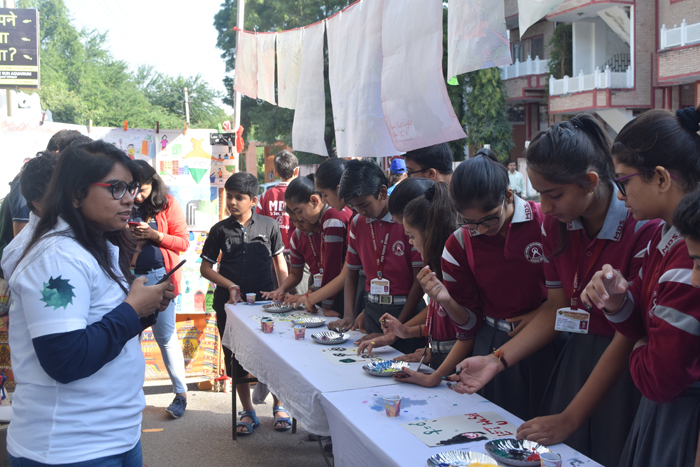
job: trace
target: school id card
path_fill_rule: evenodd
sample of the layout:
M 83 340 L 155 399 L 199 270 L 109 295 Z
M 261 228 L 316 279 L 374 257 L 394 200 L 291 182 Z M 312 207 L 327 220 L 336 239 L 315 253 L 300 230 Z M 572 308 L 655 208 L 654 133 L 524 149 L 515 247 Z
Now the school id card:
M 575 310 L 571 308 L 562 308 L 557 310 L 555 326 L 555 330 L 565 332 L 571 332 L 584 334 L 588 333 L 590 321 L 590 313 L 579 309 Z

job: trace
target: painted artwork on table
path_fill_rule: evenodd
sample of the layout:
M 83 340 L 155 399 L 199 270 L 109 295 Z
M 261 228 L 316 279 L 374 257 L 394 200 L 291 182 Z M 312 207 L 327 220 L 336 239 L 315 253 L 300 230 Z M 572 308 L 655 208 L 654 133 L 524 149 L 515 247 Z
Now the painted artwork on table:
M 496 413 L 491 411 L 474 413 L 416 421 L 400 424 L 407 430 L 428 446 L 433 447 L 467 443 L 500 438 L 515 437 L 517 427 Z
M 357 349 L 342 347 L 332 347 L 320 349 L 323 354 L 333 365 L 340 366 L 351 364 L 363 364 L 372 361 L 383 361 L 380 354 L 382 349 L 375 349 L 372 354 L 367 354 L 357 355 Z
M 448 12 L 448 78 L 476 70 L 512 64 L 510 46 L 505 22 L 504 3 L 490 0 L 450 0 Z
M 186 377 L 212 377 L 218 375 L 218 333 L 215 313 L 176 316 L 176 328 L 179 341 L 183 351 L 186 373 Z M 157 380 L 169 378 L 159 347 L 154 338 L 152 329 L 148 328 L 143 334 L 141 344 L 146 362 L 146 380 Z

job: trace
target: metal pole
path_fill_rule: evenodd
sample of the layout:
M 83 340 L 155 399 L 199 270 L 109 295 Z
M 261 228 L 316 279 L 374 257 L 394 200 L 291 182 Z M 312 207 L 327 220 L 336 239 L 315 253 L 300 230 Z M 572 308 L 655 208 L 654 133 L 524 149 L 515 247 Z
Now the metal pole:
M 12 92 L 13 92 L 10 88 L 6 88 L 6 102 L 7 116 L 12 118 L 13 114 L 13 98 Z M 15 0 L 4 0 L 4 8 L 15 8 Z
M 241 31 L 244 27 L 244 22 L 245 0 L 237 0 L 237 26 L 238 30 L 237 37 L 237 48 L 240 43 Z M 234 131 L 237 131 L 240 126 L 241 116 L 241 96 L 240 92 L 234 91 Z M 237 80 L 239 76 L 235 76 L 235 80 Z M 235 57 L 238 59 L 238 56 Z
M 184 88 L 185 99 L 186 119 L 187 126 L 189 127 L 190 123 L 189 101 L 188 92 L 188 88 Z

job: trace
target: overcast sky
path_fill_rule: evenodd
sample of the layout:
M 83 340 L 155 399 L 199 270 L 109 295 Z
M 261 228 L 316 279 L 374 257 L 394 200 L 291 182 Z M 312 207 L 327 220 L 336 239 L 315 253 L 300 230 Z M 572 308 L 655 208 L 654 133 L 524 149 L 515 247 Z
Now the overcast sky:
M 216 48 L 217 32 L 213 25 L 214 15 L 219 11 L 221 2 L 217 0 L 198 0 L 194 1 L 172 0 L 166 2 L 155 0 L 64 0 L 78 29 L 84 27 L 97 29 L 102 32 L 108 31 L 108 45 L 114 57 L 126 61 L 134 69 L 140 64 L 146 63 L 155 65 L 157 70 L 170 75 L 192 76 L 200 73 L 211 86 L 221 92 L 225 91 L 222 80 L 225 75 L 225 65 L 220 56 L 221 50 Z M 224 107 L 229 115 L 233 109 Z

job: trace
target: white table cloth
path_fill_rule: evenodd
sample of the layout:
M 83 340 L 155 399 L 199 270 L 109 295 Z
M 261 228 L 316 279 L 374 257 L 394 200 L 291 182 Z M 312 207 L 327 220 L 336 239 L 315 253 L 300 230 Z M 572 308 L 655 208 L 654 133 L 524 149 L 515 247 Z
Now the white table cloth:
M 478 395 L 462 395 L 450 390 L 443 384 L 434 388 L 425 388 L 410 384 L 386 387 L 369 388 L 322 394 L 321 401 L 330 424 L 333 440 L 334 466 L 341 467 L 375 465 L 380 466 L 423 467 L 427 465 L 427 459 L 437 453 L 461 449 L 486 453 L 484 446 L 487 441 L 482 441 L 438 447 L 429 447 L 400 425 L 411 421 L 478 412 L 494 411 L 518 427 L 523 421 Z M 600 465 L 562 443 L 549 448 L 562 455 L 564 467 L 595 467 Z M 394 418 L 387 417 L 384 410 L 383 395 L 402 395 L 401 416 Z
M 260 304 L 252 306 L 240 304 L 226 306 L 227 322 L 222 344 L 231 349 L 242 366 L 261 381 L 267 384 L 269 388 L 282 402 L 291 415 L 299 421 L 310 432 L 321 435 L 330 435 L 328 422 L 321 403 L 321 394 L 347 390 L 399 384 L 392 378 L 372 377 L 362 370 L 360 364 L 334 365 L 319 351 L 326 346 L 315 343 L 311 338 L 311 333 L 329 330 L 325 327 L 306 329 L 306 339 L 298 341 L 294 339 L 292 324 L 288 322 L 275 322 L 273 334 L 262 333 L 259 321 L 249 316 L 269 316 L 275 318 L 275 314 L 266 313 Z M 388 346 L 374 351 L 381 357 L 387 360 L 403 354 Z M 356 331 L 350 333 L 351 339 L 339 346 L 349 348 L 356 348 L 352 343 L 363 335 Z M 412 363 L 411 368 L 416 369 L 417 363 Z M 333 318 L 326 318 L 327 322 Z

